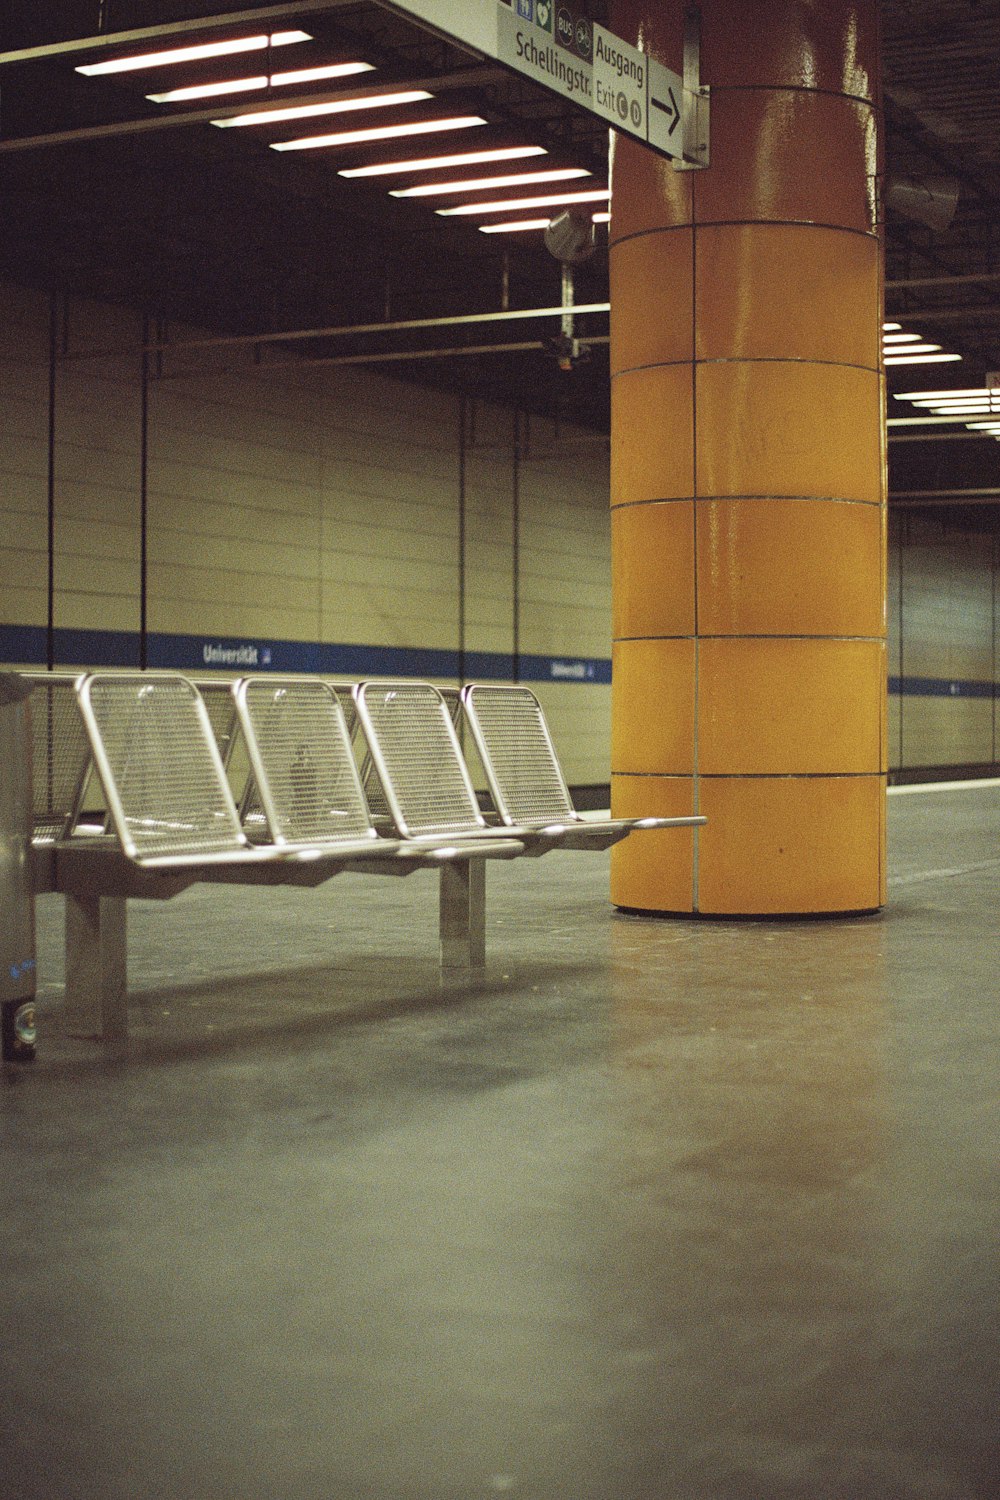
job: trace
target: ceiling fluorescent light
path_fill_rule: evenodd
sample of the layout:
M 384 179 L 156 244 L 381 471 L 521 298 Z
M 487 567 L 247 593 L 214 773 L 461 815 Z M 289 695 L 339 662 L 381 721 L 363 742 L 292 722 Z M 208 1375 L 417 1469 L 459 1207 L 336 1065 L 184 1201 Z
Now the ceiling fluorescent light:
M 79 66 L 74 71 L 89 76 L 94 76 L 153 68 L 254 51 L 313 40 L 311 35 L 302 31 L 285 31 L 212 43 L 201 44 L 152 53 L 128 56 Z
M 1000 422 L 972 422 L 965 424 L 972 430 L 990 431 L 991 432 L 996 431 L 1000 432 Z
M 889 418 L 886 425 L 891 428 L 906 426 L 970 425 L 967 418 L 961 415 L 951 416 L 936 415 L 932 416 Z
M 493 201 L 455 206 L 434 211 L 441 216 L 486 214 L 526 209 L 534 207 L 606 200 L 610 197 L 610 193 L 606 188 L 578 193 L 556 194 L 518 199 Z
M 270 148 L 280 152 L 360 144 L 485 125 L 486 119 L 474 115 L 433 120 L 413 122 L 382 127 L 374 127 L 272 143 Z
M 938 416 L 990 415 L 991 409 L 988 403 L 957 403 L 953 405 L 937 406 L 930 408 L 920 408 L 925 411 L 931 410 Z
M 588 177 L 592 175 L 586 168 L 566 168 L 547 171 L 532 172 L 420 185 L 397 190 L 390 190 L 390 195 L 399 198 L 421 197 L 451 193 L 488 190 L 523 184 L 537 184 Z
M 914 333 L 901 333 L 883 333 L 882 341 L 884 345 L 918 342 L 922 339 L 921 335 Z
M 884 360 L 885 366 L 895 366 L 909 364 L 925 364 L 945 362 L 956 362 L 961 360 L 962 356 L 958 354 L 944 353 L 930 353 L 926 354 L 908 354 L 904 356 L 896 356 L 888 357 Z
M 546 217 L 536 219 L 517 221 L 510 221 L 478 226 L 480 231 L 486 234 L 493 234 L 517 232 L 535 230 L 541 231 L 547 228 L 550 220 Z
M 291 86 L 304 83 L 354 75 L 375 70 L 374 65 L 359 61 L 348 62 L 282 72 L 272 74 L 271 83 L 275 86 Z
M 303 106 L 262 110 L 212 121 L 212 125 L 223 128 L 251 126 L 360 110 L 393 106 L 425 101 L 432 98 L 432 94 L 425 90 L 411 90 L 353 99 L 339 99 Z
M 890 348 L 885 351 L 889 354 L 903 354 L 910 355 L 935 353 L 941 351 L 941 346 L 938 344 L 923 342 L 908 345 L 904 348 Z
M 345 178 L 360 178 L 404 173 L 520 159 L 547 154 L 546 148 L 538 146 L 518 146 L 514 147 L 453 154 L 428 158 L 389 162 L 341 170 L 337 174 Z
M 262 90 L 270 86 L 284 86 L 314 81 L 350 76 L 373 70 L 373 65 L 363 62 L 350 62 L 309 69 L 260 76 L 230 80 L 218 83 L 186 86 L 158 94 L 152 94 L 145 96 L 150 102 L 165 103 L 181 102 L 247 91 Z
M 992 393 L 985 387 L 934 391 L 916 391 L 905 393 L 897 393 L 893 399 L 915 402 L 929 402 L 936 399 L 945 400 L 966 397 L 984 396 L 994 394 L 1000 400 L 1000 392 Z
M 159 103 L 167 103 L 182 102 L 240 92 L 245 92 L 266 89 L 268 82 L 266 75 L 237 79 L 224 83 L 188 86 L 158 94 L 145 95 L 148 101 Z
M 900 330 L 901 324 L 894 322 L 883 322 L 882 327 L 882 332 L 896 331 Z
M 941 395 L 929 398 L 921 397 L 910 397 L 912 404 L 918 407 L 924 407 L 933 408 L 965 404 L 971 401 L 990 404 L 988 393 L 984 392 L 971 392 L 967 394 L 959 393 L 945 397 Z M 998 409 L 1000 407 L 1000 392 L 997 396 Z
M 602 211 L 592 214 L 592 223 L 610 223 L 611 215 L 609 211 Z

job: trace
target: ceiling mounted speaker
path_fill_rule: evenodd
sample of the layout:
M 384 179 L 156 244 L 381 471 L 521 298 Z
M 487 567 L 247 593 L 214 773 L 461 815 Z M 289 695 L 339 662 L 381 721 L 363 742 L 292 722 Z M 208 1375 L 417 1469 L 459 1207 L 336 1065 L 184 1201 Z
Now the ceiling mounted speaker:
M 544 232 L 544 242 L 550 253 L 564 264 L 578 264 L 586 260 L 593 254 L 595 247 L 595 230 L 590 214 L 578 210 L 568 209 L 550 221 Z
M 885 192 L 885 204 L 902 216 L 925 225 L 935 231 L 941 232 L 950 227 L 955 215 L 961 186 L 956 178 L 942 176 L 932 177 L 916 177 L 890 174 L 886 179 Z

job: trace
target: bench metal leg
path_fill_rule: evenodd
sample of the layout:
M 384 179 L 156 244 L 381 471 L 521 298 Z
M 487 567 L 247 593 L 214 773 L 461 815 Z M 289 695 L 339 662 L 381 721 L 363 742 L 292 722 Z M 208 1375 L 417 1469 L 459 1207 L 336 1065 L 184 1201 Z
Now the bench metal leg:
M 125 898 L 66 894 L 65 974 L 65 1011 L 67 1027 L 71 1035 L 123 1042 L 127 1036 L 127 923 Z
M 442 969 L 475 969 L 485 967 L 485 894 L 486 876 L 484 859 L 472 859 L 442 867 L 440 875 L 440 961 Z

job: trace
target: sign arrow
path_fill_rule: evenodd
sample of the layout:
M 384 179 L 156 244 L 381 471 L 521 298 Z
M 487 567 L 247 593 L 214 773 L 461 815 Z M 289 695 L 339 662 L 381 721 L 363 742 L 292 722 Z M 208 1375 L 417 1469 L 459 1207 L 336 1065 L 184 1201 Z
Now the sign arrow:
M 680 112 L 672 87 L 668 87 L 669 104 L 650 95 L 650 103 L 656 108 L 662 111 L 668 118 L 672 115 L 667 134 L 671 136 L 680 118 Z

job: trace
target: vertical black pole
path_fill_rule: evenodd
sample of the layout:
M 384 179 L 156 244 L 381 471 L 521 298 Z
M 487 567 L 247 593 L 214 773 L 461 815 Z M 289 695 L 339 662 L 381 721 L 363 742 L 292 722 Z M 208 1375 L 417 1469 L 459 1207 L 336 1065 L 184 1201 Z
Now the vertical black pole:
M 520 473 L 522 453 L 521 446 L 521 413 L 515 408 L 514 419 L 514 443 L 512 489 L 512 680 L 516 685 L 520 680 Z
M 148 664 L 147 645 L 147 537 L 148 475 L 148 406 L 150 321 L 148 315 L 144 315 L 142 329 L 141 395 L 140 470 L 140 619 L 139 660 L 140 669 L 145 670 Z
M 464 687 L 466 679 L 466 632 L 465 625 L 466 603 L 465 599 L 466 585 L 466 453 L 467 431 L 467 400 L 463 395 L 460 399 L 459 409 L 458 520 L 458 669 L 459 685 Z
M 56 392 L 58 345 L 58 299 L 54 291 L 50 297 L 48 415 L 47 525 L 47 605 L 46 666 L 49 671 L 53 670 L 55 659 L 55 587 L 54 545 L 55 541 L 55 448 Z
M 1000 550 L 996 537 L 991 540 L 992 625 L 992 732 L 993 764 L 995 768 L 998 763 L 997 722 L 998 676 L 998 585 L 997 574 L 1000 563 Z

